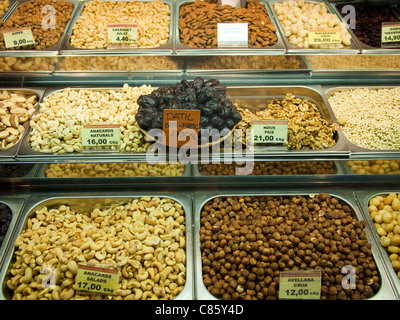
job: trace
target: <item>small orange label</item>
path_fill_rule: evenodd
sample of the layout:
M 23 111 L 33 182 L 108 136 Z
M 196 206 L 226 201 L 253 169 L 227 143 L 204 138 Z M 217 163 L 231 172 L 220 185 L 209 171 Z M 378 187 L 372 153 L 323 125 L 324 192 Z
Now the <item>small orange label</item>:
M 198 135 L 200 116 L 200 110 L 167 109 L 165 109 L 163 115 L 163 130 L 165 135 L 166 141 L 166 145 L 173 147 L 179 147 L 184 145 L 190 147 L 197 146 L 198 142 Z

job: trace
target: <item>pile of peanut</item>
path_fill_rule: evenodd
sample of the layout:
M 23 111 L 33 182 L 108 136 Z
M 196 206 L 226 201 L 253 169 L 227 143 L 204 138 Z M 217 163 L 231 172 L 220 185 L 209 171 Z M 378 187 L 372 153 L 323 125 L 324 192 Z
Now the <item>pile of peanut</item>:
M 123 203 L 118 203 L 103 207 L 95 207 L 89 210 L 75 210 L 67 204 L 52 208 L 44 206 L 37 210 L 33 216 L 27 220 L 27 226 L 16 239 L 15 244 L 14 260 L 11 264 L 6 285 L 12 292 L 12 300 L 25 300 L 110 299 L 125 300 L 174 299 L 182 290 L 186 281 L 186 258 L 185 213 L 182 205 L 168 198 L 143 197 Z M 115 266 L 119 271 L 119 281 L 117 293 L 113 296 L 94 294 L 77 293 L 75 281 L 79 263 L 85 263 Z M 47 276 L 43 271 L 44 267 L 52 268 L 55 275 L 55 283 L 53 288 L 42 280 Z
M 0 94 L 0 150 L 5 150 L 10 148 L 19 142 L 23 135 L 31 117 L 35 110 L 37 105 L 37 95 L 27 94 L 23 92 L 3 90 Z
M 67 88 L 45 97 L 40 105 L 39 111 L 33 115 L 30 124 L 32 130 L 29 137 L 29 145 L 35 151 L 46 153 L 61 154 L 79 152 L 83 151 L 81 132 L 82 124 L 109 123 L 120 124 L 121 135 L 118 150 L 122 152 L 145 152 L 151 143 L 145 141 L 145 135 L 140 130 L 134 118 L 138 108 L 137 99 L 143 94 L 149 94 L 154 89 L 150 86 L 132 87 L 125 84 L 120 90 L 104 89 L 77 89 Z M 109 149 L 117 149 L 113 146 L 108 146 Z
M 64 164 L 62 163 L 54 163 L 47 166 L 45 170 L 45 176 L 48 178 L 56 178 L 91 177 L 151 177 L 166 176 L 171 177 L 183 175 L 185 168 L 184 164 L 175 164 L 159 163 L 155 164 L 143 163 L 68 163 Z
M 137 39 L 136 43 L 139 48 L 153 48 L 161 46 L 167 43 L 169 39 L 170 27 L 170 6 L 164 2 L 159 0 L 146 2 L 142 1 L 111 1 L 94 0 L 85 2 L 82 12 L 73 27 L 70 42 L 73 47 L 87 49 L 103 49 L 107 48 L 107 23 L 137 23 Z
M 251 128 L 251 120 L 288 120 L 288 149 L 293 150 L 323 149 L 334 146 L 336 143 L 334 136 L 338 129 L 338 125 L 330 122 L 323 118 L 317 105 L 308 100 L 297 97 L 291 93 L 287 93 L 283 99 L 273 99 L 262 110 L 254 112 L 250 110 L 250 107 L 242 106 L 237 106 L 238 110 L 242 116 L 242 120 L 237 127 L 245 131 Z M 249 137 L 244 136 L 242 143 L 245 145 L 249 143 Z
M 35 41 L 35 47 L 31 46 L 20 46 L 13 49 L 44 49 L 56 45 L 64 31 L 65 26 L 70 19 L 74 6 L 71 2 L 60 0 L 36 0 L 23 3 L 20 4 L 17 9 L 6 22 L 0 22 L 0 30 L 4 31 L 4 30 L 21 27 L 30 27 Z M 50 28 L 43 28 L 43 20 L 47 21 L 47 16 L 49 13 L 42 9 L 46 6 L 50 6 L 54 7 L 56 17 L 54 27 L 49 23 Z M 2 32 L 0 32 L 0 49 L 6 49 Z
M 381 244 L 385 249 L 389 255 L 389 258 L 393 267 L 396 272 L 398 277 L 400 278 L 400 194 L 392 193 L 384 195 L 378 195 L 370 199 L 368 209 L 381 241 Z
M 257 1 L 248 1 L 246 8 L 238 8 L 228 5 L 221 6 L 215 0 L 205 1 L 196 0 L 195 2 L 181 6 L 179 12 L 179 21 L 178 25 L 179 31 L 179 38 L 182 43 L 191 47 L 200 48 L 216 48 L 218 44 L 217 35 L 217 24 L 224 22 L 248 22 L 248 48 L 262 48 L 269 47 L 277 43 L 276 29 L 269 17 L 264 5 Z

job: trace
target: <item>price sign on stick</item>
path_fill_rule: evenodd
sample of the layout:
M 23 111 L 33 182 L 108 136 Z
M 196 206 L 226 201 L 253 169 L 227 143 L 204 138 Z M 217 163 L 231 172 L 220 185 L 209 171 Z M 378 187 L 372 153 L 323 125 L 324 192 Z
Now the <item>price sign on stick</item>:
M 197 146 L 198 142 L 198 135 L 200 116 L 200 110 L 169 109 L 165 109 L 163 113 L 163 129 L 165 136 L 166 140 L 165 144 L 172 147 L 183 146 L 192 147 Z
M 217 35 L 218 47 L 248 47 L 248 23 L 217 23 Z
M 26 46 L 35 45 L 35 41 L 30 27 L 24 27 L 20 28 L 6 30 L 3 30 L 3 33 L 5 45 L 7 49 L 23 46 Z

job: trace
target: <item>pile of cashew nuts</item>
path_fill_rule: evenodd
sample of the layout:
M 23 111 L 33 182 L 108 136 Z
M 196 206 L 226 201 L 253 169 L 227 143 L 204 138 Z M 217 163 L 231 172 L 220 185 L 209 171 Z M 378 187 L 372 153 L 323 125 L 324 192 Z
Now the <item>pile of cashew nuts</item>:
M 181 204 L 169 198 L 143 197 L 105 207 L 97 207 L 86 212 L 80 212 L 65 204 L 50 209 L 44 206 L 35 211 L 35 215 L 27 220 L 27 226 L 16 239 L 14 257 L 6 283 L 7 287 L 12 291 L 12 300 L 26 299 L 30 300 L 105 299 L 131 300 L 148 299 L 173 299 L 183 290 L 186 279 L 186 262 L 185 213 Z M 100 264 L 116 266 L 119 271 L 118 289 L 115 295 L 104 295 L 93 293 L 83 293 L 76 288 L 75 281 L 79 263 Z M 47 269 L 52 268 L 55 276 L 54 286 L 46 285 Z

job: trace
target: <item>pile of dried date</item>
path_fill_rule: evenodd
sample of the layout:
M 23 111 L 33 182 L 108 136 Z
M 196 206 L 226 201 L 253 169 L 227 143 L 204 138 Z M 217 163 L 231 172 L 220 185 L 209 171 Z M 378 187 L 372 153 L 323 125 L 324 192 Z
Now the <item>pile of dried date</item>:
M 135 118 L 138 124 L 143 130 L 158 129 L 163 129 L 163 111 L 166 109 L 200 110 L 199 130 L 204 129 L 208 130 L 215 129 L 221 131 L 225 129 L 231 130 L 243 119 L 235 106 L 226 94 L 226 87 L 220 83 L 218 79 L 210 79 L 206 81 L 201 77 L 197 77 L 192 81 L 183 80 L 179 83 L 160 87 L 149 94 L 140 96 L 137 101 L 139 108 Z

